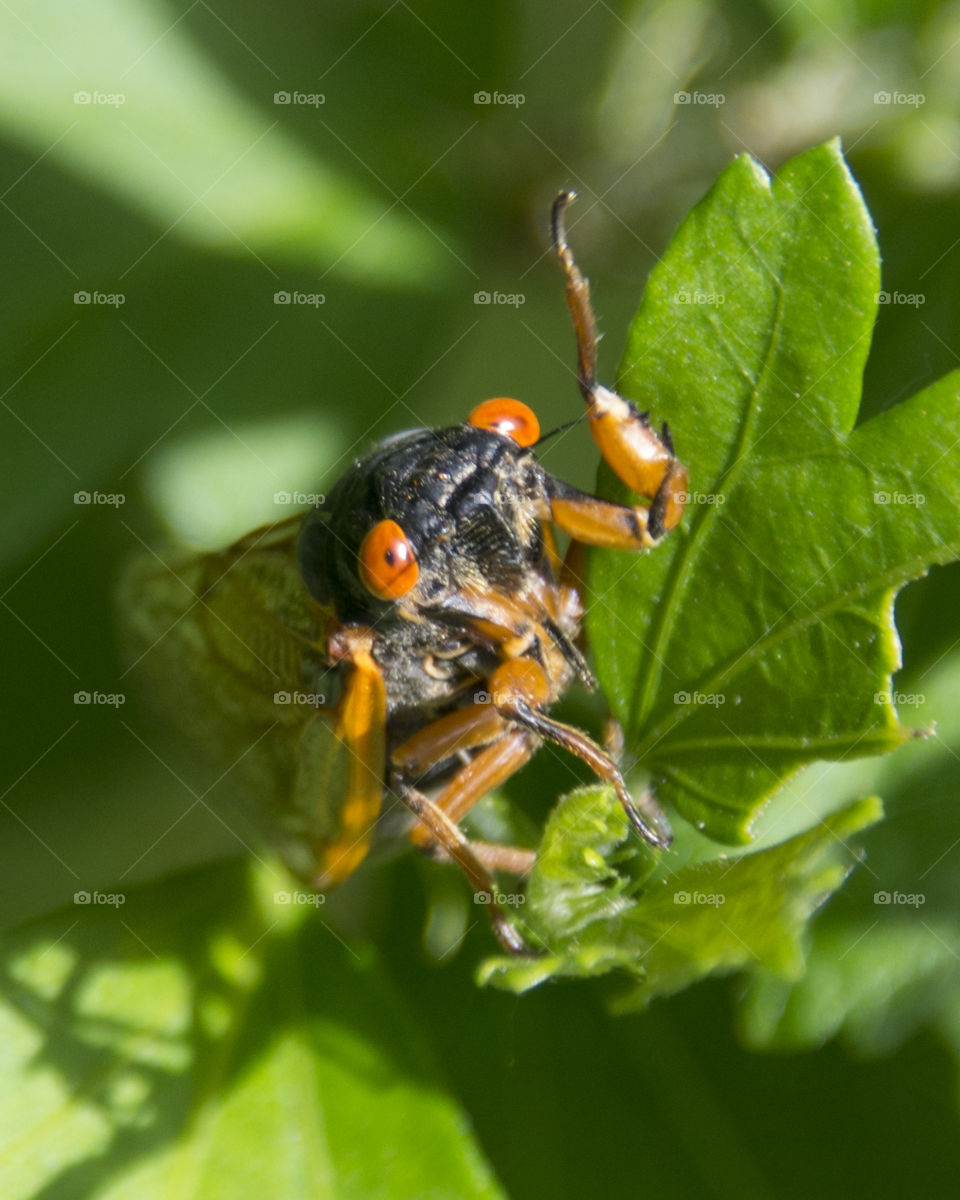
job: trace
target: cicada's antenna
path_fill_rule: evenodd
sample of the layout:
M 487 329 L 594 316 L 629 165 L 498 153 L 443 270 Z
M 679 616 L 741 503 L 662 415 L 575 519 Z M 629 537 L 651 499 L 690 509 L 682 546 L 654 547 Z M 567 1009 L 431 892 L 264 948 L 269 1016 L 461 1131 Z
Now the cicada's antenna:
M 573 323 L 577 342 L 578 364 L 578 382 L 581 393 L 588 404 L 592 402 L 596 386 L 596 350 L 597 338 L 595 321 L 590 301 L 589 283 L 581 274 L 566 239 L 564 216 L 567 205 L 576 198 L 577 192 L 570 190 L 559 192 L 552 207 L 551 228 L 553 245 L 566 277 L 566 297 Z
M 540 435 L 540 436 L 535 444 L 536 448 L 541 446 L 550 439 L 585 421 L 589 415 L 585 412 L 579 416 L 560 425 L 555 427 L 547 432 Z

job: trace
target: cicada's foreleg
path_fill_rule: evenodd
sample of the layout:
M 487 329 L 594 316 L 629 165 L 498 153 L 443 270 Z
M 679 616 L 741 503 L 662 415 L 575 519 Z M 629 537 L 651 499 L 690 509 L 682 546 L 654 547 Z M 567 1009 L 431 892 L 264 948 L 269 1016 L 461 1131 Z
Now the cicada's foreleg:
M 330 638 L 334 652 L 345 665 L 343 692 L 335 708 L 316 713 L 301 737 L 300 766 L 297 775 L 295 804 L 301 813 L 307 813 L 307 833 L 313 845 L 314 863 L 311 884 L 321 890 L 338 885 L 356 869 L 368 852 L 382 803 L 386 763 L 386 696 L 383 678 L 370 653 L 371 634 L 364 629 L 349 629 Z
M 597 498 L 548 475 L 546 481 L 552 521 L 573 539 L 573 544 L 578 543 L 615 549 L 645 549 L 656 545 L 663 531 L 654 507 L 633 507 L 617 504 Z
M 554 247 L 566 276 L 566 295 L 577 339 L 579 387 L 586 403 L 591 432 L 604 458 L 621 480 L 634 491 L 651 501 L 643 531 L 650 542 L 640 541 L 640 545 L 653 544 L 681 520 L 688 483 L 688 469 L 675 457 L 668 427 L 664 423 L 658 436 L 645 413 L 641 413 L 631 402 L 596 382 L 596 328 L 590 300 L 589 285 L 581 274 L 566 240 L 563 212 L 576 193 L 561 192 L 554 203 L 552 215 L 552 231 Z

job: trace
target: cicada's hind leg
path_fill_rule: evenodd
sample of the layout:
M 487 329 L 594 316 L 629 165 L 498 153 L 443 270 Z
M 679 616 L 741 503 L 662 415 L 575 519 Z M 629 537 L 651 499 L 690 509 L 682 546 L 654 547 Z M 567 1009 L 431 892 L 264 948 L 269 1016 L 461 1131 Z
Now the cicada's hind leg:
M 569 488 L 559 489 L 554 501 L 557 524 L 576 538 L 593 544 L 628 548 L 652 546 L 681 520 L 688 481 L 687 468 L 675 457 L 668 427 L 664 424 L 658 437 L 651 425 L 648 414 L 642 413 L 629 401 L 596 382 L 596 332 L 587 280 L 582 277 L 566 240 L 563 212 L 576 193 L 561 192 L 554 203 L 552 215 L 553 244 L 566 276 L 566 295 L 577 339 L 579 387 L 586 403 L 591 432 L 605 460 L 624 483 L 651 502 L 649 508 L 627 508 L 606 504 Z
M 510 953 L 528 954 L 536 952 L 525 940 L 498 899 L 497 887 L 491 868 L 483 859 L 477 843 L 470 841 L 451 817 L 444 810 L 441 799 L 432 801 L 407 781 L 397 788 L 402 799 L 429 833 L 431 842 L 441 847 L 466 875 L 478 899 L 488 907 L 494 932 L 505 949 Z M 456 778 L 448 788 L 456 786 Z
M 502 945 L 512 953 L 532 952 L 497 899 L 494 871 L 503 871 L 522 876 L 532 869 L 535 853 L 530 850 L 469 840 L 456 823 L 483 797 L 523 767 L 535 749 L 538 741 L 523 730 L 512 729 L 491 703 L 477 703 L 437 719 L 402 744 L 391 756 L 393 788 L 420 820 L 411 833 L 411 840 L 423 850 L 439 849 L 460 866 L 474 890 L 488 906 L 494 930 Z M 433 800 L 425 796 L 414 783 L 432 767 L 464 751 L 476 751 Z
M 528 760 L 534 750 L 523 735 L 512 733 L 494 704 L 484 702 L 471 705 L 439 718 L 416 733 L 394 751 L 391 760 L 399 779 L 412 781 L 422 777 L 432 767 L 466 751 L 475 752 L 433 802 L 453 821 L 457 822 L 485 795 L 502 784 Z M 433 840 L 428 830 L 418 827 L 412 831 L 411 838 L 420 848 L 429 845 Z M 515 851 L 510 861 L 516 863 L 520 861 Z M 492 851 L 511 848 L 490 847 Z M 488 857 L 482 849 L 479 854 Z
M 633 827 L 652 845 L 667 847 L 672 837 L 666 818 L 649 796 L 633 799 L 613 758 L 581 731 L 549 717 L 540 709 L 550 701 L 550 685 L 539 663 L 526 657 L 505 661 L 488 678 L 490 702 L 473 704 L 436 720 L 403 743 L 391 756 L 394 788 L 421 820 L 410 836 L 423 849 L 439 846 L 461 866 L 476 891 L 486 894 L 496 934 L 508 949 L 515 950 L 516 931 L 495 901 L 493 870 L 503 870 L 525 875 L 533 865 L 533 852 L 469 841 L 456 824 L 485 795 L 503 783 L 526 763 L 542 740 L 549 740 L 579 757 L 615 791 Z M 473 754 L 432 801 L 416 789 L 414 781 L 434 766 L 464 751 Z

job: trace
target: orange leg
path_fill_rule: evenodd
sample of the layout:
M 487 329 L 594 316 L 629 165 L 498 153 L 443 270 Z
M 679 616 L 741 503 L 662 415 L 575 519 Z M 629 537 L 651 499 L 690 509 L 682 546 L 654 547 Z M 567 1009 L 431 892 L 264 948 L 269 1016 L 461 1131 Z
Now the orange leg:
M 675 458 L 668 428 L 664 425 L 659 436 L 654 432 L 646 414 L 641 414 L 631 402 L 596 382 L 596 329 L 590 301 L 589 284 L 582 276 L 567 243 L 563 217 L 565 208 L 576 193 L 561 191 L 554 204 L 551 223 L 554 247 L 566 277 L 566 296 L 576 334 L 578 354 L 578 383 L 586 403 L 592 436 L 605 459 L 620 479 L 633 490 L 651 501 L 649 516 L 643 531 L 651 540 L 628 543 L 637 546 L 652 544 L 681 520 L 688 481 L 688 469 Z M 622 545 L 618 542 L 590 541 L 600 545 Z
M 470 881 L 477 899 L 488 907 L 495 934 L 508 952 L 527 954 L 535 952 L 524 940 L 497 899 L 496 883 L 491 872 L 460 829 L 438 804 L 430 800 L 409 783 L 398 789 L 403 800 L 429 832 L 431 840 L 440 845 L 459 866 Z
M 647 793 L 637 800 L 629 792 L 618 766 L 608 754 L 581 730 L 548 717 L 538 709 L 549 697 L 549 685 L 540 665 L 529 658 L 501 664 L 491 675 L 490 684 L 498 712 L 543 739 L 551 741 L 581 758 L 599 778 L 612 785 L 631 825 L 649 843 L 660 848 L 668 847 L 672 839 L 672 832 L 664 814 Z
M 392 764 L 404 774 L 412 778 L 418 778 L 435 765 L 463 750 L 472 749 L 488 744 L 504 733 L 505 725 L 503 719 L 490 703 L 470 705 L 439 718 L 414 734 L 395 750 L 391 757 Z
M 314 862 L 309 882 L 319 890 L 336 886 L 353 872 L 367 854 L 382 803 L 386 737 L 386 696 L 383 678 L 370 653 L 371 634 L 368 630 L 352 629 L 339 632 L 332 640 L 337 655 L 348 662 L 343 694 L 335 708 L 317 711 L 300 735 L 297 771 L 294 783 L 293 806 L 305 823 L 305 833 L 313 846 Z
M 455 823 L 462 819 L 479 800 L 501 785 L 528 761 L 536 747 L 529 735 L 521 730 L 513 730 L 478 752 L 439 793 L 434 802 Z M 428 845 L 431 839 L 421 830 L 414 829 L 411 839 L 420 846 Z M 506 728 L 506 723 L 500 718 L 502 728 Z
M 443 717 L 412 737 L 394 752 L 391 760 L 399 775 L 399 787 L 460 750 L 486 745 L 448 783 L 433 802 L 451 819 L 458 822 L 478 800 L 509 778 L 529 759 L 537 745 L 528 735 L 554 742 L 579 757 L 603 780 L 612 784 L 633 828 L 650 844 L 663 848 L 669 845 L 673 835 L 664 814 L 646 792 L 638 801 L 632 797 L 614 760 L 579 729 L 552 719 L 539 710 L 552 699 L 551 686 L 540 664 L 529 658 L 517 658 L 500 665 L 489 678 L 492 705 L 473 705 Z M 423 848 L 433 840 L 427 830 L 417 829 L 410 837 Z M 522 726 L 528 733 L 509 728 L 513 724 Z
M 421 776 L 433 766 L 466 749 L 478 749 L 472 760 L 463 765 L 432 802 L 452 821 L 457 822 L 484 796 L 510 778 L 532 755 L 535 745 L 527 733 L 511 729 L 493 703 L 473 705 L 442 717 L 414 735 L 394 751 L 391 758 L 401 788 L 408 782 Z M 434 841 L 429 828 L 417 827 L 411 832 L 411 840 L 423 849 Z
M 596 498 L 560 481 L 548 477 L 547 484 L 551 499 L 551 513 L 553 521 L 576 542 L 616 549 L 645 549 L 654 546 L 657 540 L 650 531 L 652 508 L 623 506 Z
M 497 900 L 494 870 L 526 875 L 532 869 L 535 853 L 526 849 L 470 841 L 456 823 L 483 797 L 510 777 L 530 758 L 538 742 L 523 730 L 511 730 L 493 704 L 476 704 L 442 717 L 407 740 L 392 755 L 394 790 L 420 820 L 410 834 L 412 842 L 425 851 L 440 850 L 461 867 L 478 895 L 488 904 L 495 933 L 508 951 L 531 953 Z M 462 766 L 434 800 L 428 799 L 411 780 L 461 750 L 480 748 L 473 758 Z
M 537 851 L 514 846 L 485 842 L 473 838 L 470 843 L 475 854 L 490 871 L 497 872 L 505 872 L 525 879 L 532 871 L 536 858 Z

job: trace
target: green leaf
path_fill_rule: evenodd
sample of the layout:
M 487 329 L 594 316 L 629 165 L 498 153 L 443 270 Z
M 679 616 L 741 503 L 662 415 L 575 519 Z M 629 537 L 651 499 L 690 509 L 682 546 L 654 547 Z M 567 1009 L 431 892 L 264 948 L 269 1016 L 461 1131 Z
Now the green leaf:
M 78 904 L 4 942 L 0 1038 L 4 1065 L 0 1104 L 0 1193 L 8 1200 L 50 1193 L 96 1198 L 189 1196 L 303 1200 L 307 1197 L 428 1196 L 500 1197 L 501 1193 L 457 1105 L 444 1090 L 421 1033 L 365 948 L 359 955 L 334 935 L 315 906 L 276 903 L 276 893 L 291 896 L 289 879 L 263 868 L 249 885 L 248 873 L 232 865 L 184 875 L 125 896 L 122 902 Z
M 771 848 L 732 858 L 721 855 L 704 864 L 683 863 L 683 849 L 673 849 L 654 866 L 652 852 L 631 836 L 621 807 L 606 787 L 581 788 L 564 799 L 550 819 L 523 906 L 522 926 L 546 951 L 542 957 L 522 960 L 499 958 L 488 960 L 481 969 L 480 981 L 520 993 L 552 976 L 589 977 L 620 968 L 636 981 L 615 1003 L 622 1008 L 638 1008 L 657 995 L 671 994 L 708 975 L 757 966 L 790 980 L 803 973 L 802 934 L 811 912 L 840 885 L 856 859 L 846 841 L 882 816 L 878 800 L 865 800 L 848 806 L 813 829 Z
M 688 217 L 650 279 L 626 349 L 620 384 L 622 393 L 670 424 L 679 456 L 690 465 L 691 497 L 681 527 L 650 555 L 596 553 L 591 556 L 588 628 L 601 680 L 633 754 L 652 777 L 659 796 L 715 840 L 742 844 L 764 803 L 790 774 L 811 761 L 888 752 L 910 737 L 889 699 L 891 675 L 900 664 L 892 601 L 901 585 L 960 553 L 960 374 L 955 372 L 910 400 L 853 429 L 879 289 L 878 257 L 870 220 L 835 142 L 793 158 L 772 180 L 748 156 L 736 160 Z M 604 471 L 603 494 L 625 500 L 625 490 Z
M 960 714 L 955 703 L 960 685 L 960 655 L 954 654 L 917 685 L 900 689 L 901 702 L 943 714 L 933 738 L 908 747 L 889 759 L 838 765 L 801 776 L 794 788 L 801 801 L 813 790 L 830 797 L 851 787 L 877 787 L 888 799 L 889 821 L 869 835 L 867 864 L 840 899 L 812 924 L 808 972 L 801 980 L 789 982 L 760 973 L 753 977 L 741 1015 L 742 1032 L 752 1046 L 782 1050 L 811 1049 L 838 1034 L 861 1054 L 887 1053 L 925 1026 L 940 1033 L 960 1060 L 960 908 L 960 815 L 956 800 L 956 765 L 960 747 Z

